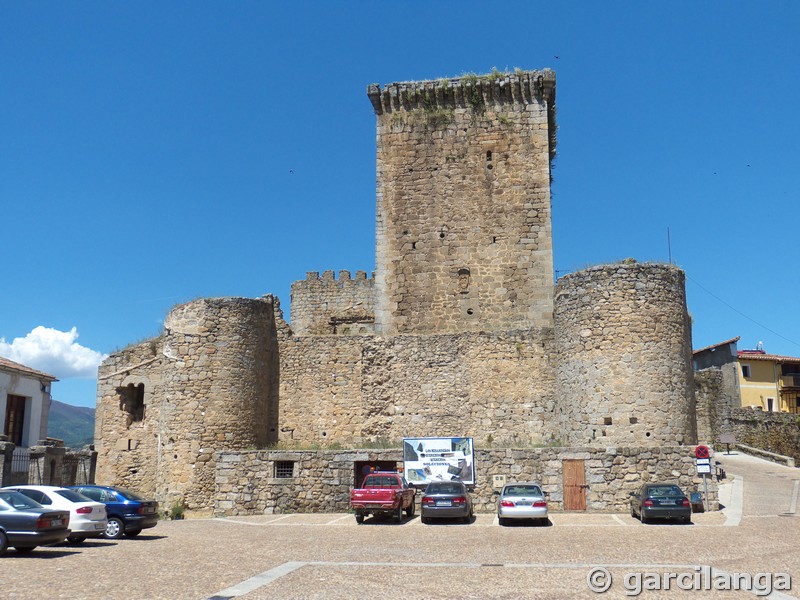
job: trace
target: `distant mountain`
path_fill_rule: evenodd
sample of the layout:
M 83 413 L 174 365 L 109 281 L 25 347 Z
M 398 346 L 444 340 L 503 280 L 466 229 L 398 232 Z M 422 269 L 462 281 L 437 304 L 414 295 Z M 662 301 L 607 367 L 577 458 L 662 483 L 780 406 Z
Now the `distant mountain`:
M 93 443 L 95 414 L 95 409 L 75 406 L 57 401 L 52 399 L 49 413 L 48 432 L 48 437 L 64 440 L 66 446 L 72 448 L 80 448 L 85 445 Z

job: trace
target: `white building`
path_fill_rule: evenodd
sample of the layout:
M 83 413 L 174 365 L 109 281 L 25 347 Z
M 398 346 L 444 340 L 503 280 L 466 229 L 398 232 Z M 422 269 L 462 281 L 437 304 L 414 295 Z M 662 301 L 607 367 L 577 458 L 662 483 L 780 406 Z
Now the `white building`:
M 53 376 L 0 357 L 0 431 L 13 443 L 18 447 L 28 447 L 47 437 L 48 419 L 51 401 L 51 384 L 58 380 Z

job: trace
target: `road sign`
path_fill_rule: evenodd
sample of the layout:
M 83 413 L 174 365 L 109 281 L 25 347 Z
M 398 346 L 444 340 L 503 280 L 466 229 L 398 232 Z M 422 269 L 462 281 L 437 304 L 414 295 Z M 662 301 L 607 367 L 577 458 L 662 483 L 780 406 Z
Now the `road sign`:
M 711 474 L 711 465 L 709 464 L 698 464 L 696 465 L 697 473 L 700 474 Z
M 710 451 L 708 446 L 700 445 L 695 448 L 695 456 L 702 459 L 710 457 Z
M 696 465 L 710 465 L 710 458 L 696 458 L 695 461 Z

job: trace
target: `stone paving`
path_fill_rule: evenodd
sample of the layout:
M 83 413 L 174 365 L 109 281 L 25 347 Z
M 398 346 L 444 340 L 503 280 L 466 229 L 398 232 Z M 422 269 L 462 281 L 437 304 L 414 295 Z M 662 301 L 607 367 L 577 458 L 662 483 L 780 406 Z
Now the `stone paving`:
M 497 526 L 494 514 L 479 514 L 471 525 L 437 523 L 423 526 L 417 516 L 398 525 L 372 518 L 359 527 L 349 514 L 291 514 L 164 522 L 133 540 L 87 542 L 82 545 L 43 548 L 24 558 L 11 550 L 0 561 L 0 598 L 250 598 L 369 598 L 380 597 L 427 598 L 597 598 L 587 587 L 587 576 L 595 566 L 605 566 L 614 579 L 611 590 L 599 597 L 627 598 L 623 584 L 625 573 L 694 573 L 704 565 L 726 573 L 789 573 L 796 582 L 796 591 L 774 594 L 773 598 L 794 597 L 800 589 L 800 558 L 797 551 L 800 521 L 791 511 L 800 471 L 741 455 L 716 456 L 729 475 L 720 492 L 727 509 L 721 512 L 694 514 L 694 525 L 643 525 L 626 514 L 590 513 L 554 513 L 551 526 Z M 753 593 L 723 593 L 674 590 L 642 593 L 639 598 L 708 597 L 754 597 Z M 732 525 L 729 516 L 737 503 L 744 507 L 738 525 Z M 737 501 L 737 486 L 744 494 Z

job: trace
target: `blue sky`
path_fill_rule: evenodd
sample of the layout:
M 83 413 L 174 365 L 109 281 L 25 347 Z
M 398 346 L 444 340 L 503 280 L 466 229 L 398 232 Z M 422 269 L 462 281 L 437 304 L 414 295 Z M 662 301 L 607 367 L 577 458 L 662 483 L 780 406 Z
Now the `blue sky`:
M 367 84 L 434 78 L 509 68 L 553 68 L 557 74 L 558 146 L 552 197 L 555 267 L 561 273 L 623 258 L 668 261 L 667 227 L 674 261 L 685 269 L 695 348 L 741 335 L 740 349 L 763 341 L 767 352 L 800 356 L 797 191 L 800 187 L 798 77 L 800 4 L 727 2 L 418 2 L 310 3 L 270 2 L 7 2 L 0 5 L 0 212 L 5 237 L 0 315 L 0 354 L 57 375 L 55 399 L 93 407 L 98 358 L 132 342 L 154 336 L 172 305 L 198 297 L 279 295 L 288 318 L 290 284 L 311 270 L 374 270 L 375 117 L 365 91 Z

